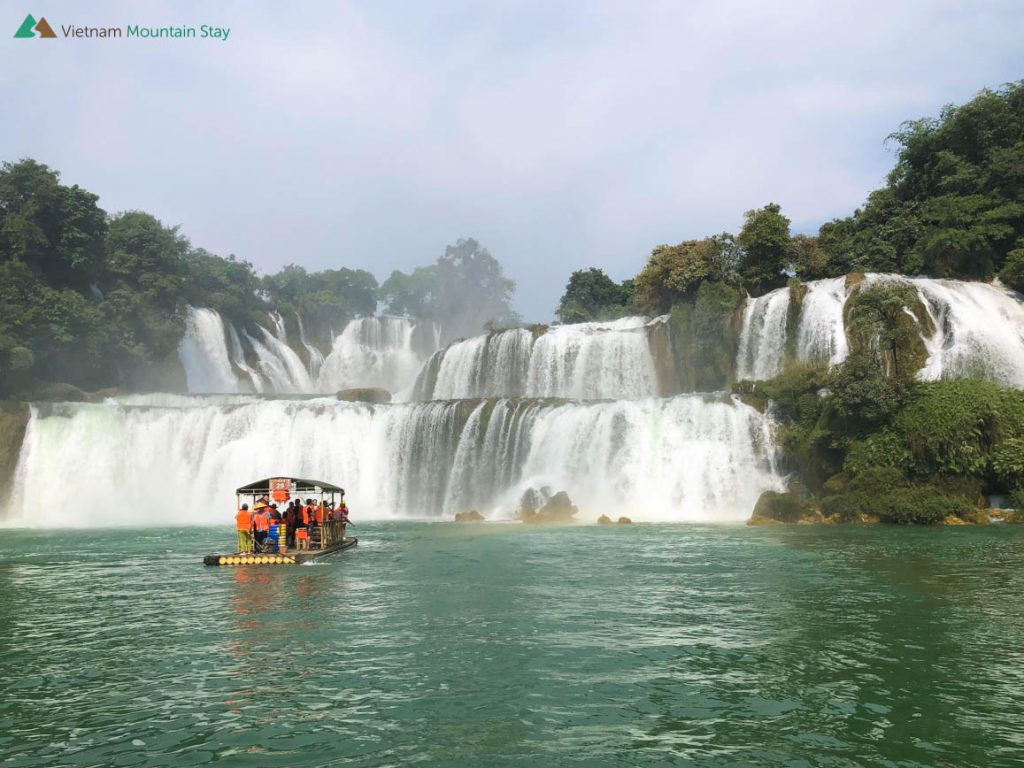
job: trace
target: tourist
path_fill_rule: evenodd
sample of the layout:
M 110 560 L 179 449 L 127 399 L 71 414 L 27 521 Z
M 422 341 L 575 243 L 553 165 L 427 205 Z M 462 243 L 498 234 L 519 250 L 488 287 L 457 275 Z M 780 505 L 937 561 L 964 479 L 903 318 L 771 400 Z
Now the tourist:
M 236 526 L 238 537 L 238 553 L 251 552 L 253 547 L 253 518 L 252 514 L 249 510 L 248 504 L 242 504 L 241 508 L 236 515 Z

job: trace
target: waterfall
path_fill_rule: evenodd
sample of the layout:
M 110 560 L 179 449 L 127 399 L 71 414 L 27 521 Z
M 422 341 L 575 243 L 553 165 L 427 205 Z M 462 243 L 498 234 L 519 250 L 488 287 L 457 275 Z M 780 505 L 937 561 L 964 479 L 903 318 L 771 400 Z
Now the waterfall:
M 352 320 L 334 340 L 331 351 L 323 362 L 317 381 L 317 391 L 326 393 L 354 387 L 379 387 L 397 393 L 410 388 L 423 362 L 423 343 L 418 336 L 418 324 L 406 318 L 394 317 L 369 317 Z M 436 343 L 427 351 L 427 355 L 436 348 Z
M 993 285 L 983 283 L 915 278 L 901 279 L 915 288 L 929 315 L 934 331 L 930 336 L 922 335 L 929 357 L 917 377 L 926 380 L 970 377 L 988 379 L 1007 386 L 1024 388 L 1024 305 L 1016 294 Z M 883 280 L 889 276 L 869 275 L 868 281 Z
M 325 358 L 318 348 L 307 341 L 300 313 L 296 313 L 296 319 L 300 335 L 300 341 L 307 353 L 309 361 L 308 368 L 311 379 L 316 379 L 319 375 L 322 366 Z
M 892 281 L 914 289 L 928 315 L 928 319 L 916 317 L 929 356 L 917 376 L 923 380 L 971 377 L 989 379 L 1005 386 L 1024 387 L 1024 305 L 1018 295 L 992 284 L 868 273 L 863 280 L 864 287 Z M 845 359 L 849 351 L 844 320 L 846 303 L 857 288 L 847 289 L 845 277 L 807 282 L 792 346 L 797 360 L 824 362 L 834 366 Z M 791 294 L 789 287 L 746 302 L 736 364 L 737 378 L 766 379 L 782 371 L 787 347 L 786 322 Z
M 301 317 L 296 317 L 301 348 L 308 362 L 304 362 L 288 340 L 284 321 L 279 312 L 270 313 L 268 327 L 258 326 L 252 334 L 245 330 L 240 333 L 214 310 L 189 307 L 185 334 L 179 345 L 178 354 L 186 373 L 188 391 L 195 394 L 273 391 L 280 394 L 332 393 L 350 387 L 382 387 L 396 394 L 410 389 L 424 362 L 439 346 L 439 330 L 436 325 L 395 317 L 373 317 L 354 319 L 334 338 L 331 351 L 326 357 L 306 336 Z M 256 367 L 247 362 L 247 352 Z
M 740 402 L 702 396 L 611 402 L 558 404 L 535 400 L 475 400 L 370 406 L 328 399 L 262 400 L 250 397 L 137 396 L 101 404 L 34 404 L 16 472 L 7 523 L 52 526 L 221 523 L 230 518 L 234 487 L 253 478 L 284 474 L 335 481 L 346 487 L 356 517 L 406 516 L 450 519 L 454 512 L 476 508 L 491 518 L 511 515 L 525 488 L 546 486 L 568 492 L 590 521 L 602 513 L 652 520 L 739 521 L 747 517 L 762 490 L 783 487 L 774 467 L 770 420 Z M 71 485 L 53 482 L 71 466 L 89 466 Z
M 848 294 L 844 277 L 807 282 L 807 291 L 802 303 L 797 335 L 797 358 L 802 361 L 819 361 L 834 365 L 844 361 L 848 351 L 843 312 Z
M 786 287 L 771 292 L 755 299 L 748 298 L 745 308 L 737 358 L 737 379 L 760 380 L 771 378 L 781 371 L 785 353 L 786 335 L 786 324 L 790 303 L 790 289 Z
M 187 311 L 185 334 L 179 343 L 178 354 L 184 368 L 189 391 L 200 393 L 233 393 L 245 390 L 232 368 L 232 359 L 228 351 L 225 327 L 219 314 L 211 310 L 189 307 Z
M 653 321 L 640 317 L 629 317 L 606 323 L 584 323 L 553 327 L 537 334 L 525 329 L 507 330 L 456 342 L 437 353 L 421 372 L 415 387 L 415 397 L 420 400 L 461 398 L 517 396 L 587 400 L 602 399 L 636 399 L 658 395 L 657 373 L 646 334 Z

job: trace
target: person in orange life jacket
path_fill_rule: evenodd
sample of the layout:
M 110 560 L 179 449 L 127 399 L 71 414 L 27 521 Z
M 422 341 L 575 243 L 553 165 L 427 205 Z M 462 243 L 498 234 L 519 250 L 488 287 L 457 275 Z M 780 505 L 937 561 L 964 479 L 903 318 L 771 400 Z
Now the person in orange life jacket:
M 344 490 L 342 490 L 340 502 L 334 510 L 333 517 L 335 520 L 339 520 L 344 523 L 349 523 L 349 509 L 344 498 Z
M 255 532 L 255 541 L 257 545 L 262 545 L 266 537 L 270 522 L 269 508 L 263 501 L 259 501 L 254 504 L 254 511 L 255 511 L 253 523 Z
M 248 552 L 252 551 L 253 545 L 253 540 L 252 536 L 253 528 L 253 516 L 249 509 L 248 504 L 243 504 L 241 508 L 236 515 L 236 526 L 238 538 L 238 552 Z

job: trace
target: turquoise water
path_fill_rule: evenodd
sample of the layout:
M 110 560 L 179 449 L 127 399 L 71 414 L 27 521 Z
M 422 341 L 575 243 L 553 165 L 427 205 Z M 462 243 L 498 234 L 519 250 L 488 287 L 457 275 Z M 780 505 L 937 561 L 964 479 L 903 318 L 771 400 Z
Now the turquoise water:
M 5 766 L 186 766 L 213 763 L 225 766 L 652 766 L 992 766 L 1021 764 L 1024 747 L 1024 529 L 1003 527 L 950 529 L 697 527 L 681 525 L 536 529 L 520 526 L 406 523 L 361 523 L 360 546 L 317 566 L 203 568 L 199 558 L 232 542 L 226 529 L 99 531 L 59 534 L 4 530 L 0 560 L 0 762 Z

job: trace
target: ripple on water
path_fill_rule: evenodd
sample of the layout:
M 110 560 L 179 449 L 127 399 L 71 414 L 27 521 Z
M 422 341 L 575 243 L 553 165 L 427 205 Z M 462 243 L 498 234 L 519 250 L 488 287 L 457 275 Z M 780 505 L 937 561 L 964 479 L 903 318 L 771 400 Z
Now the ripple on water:
M 1010 527 L 962 530 L 759 529 L 696 526 L 566 527 L 554 529 L 391 522 L 361 524 L 361 546 L 316 567 L 207 569 L 197 565 L 202 554 L 222 546 L 225 533 L 213 530 L 85 531 L 68 534 L 7 531 L 0 566 L 0 747 L 6 766 L 95 765 L 493 765 L 1009 765 L 1021 759 L 1024 675 L 1022 584 L 1024 534 Z

